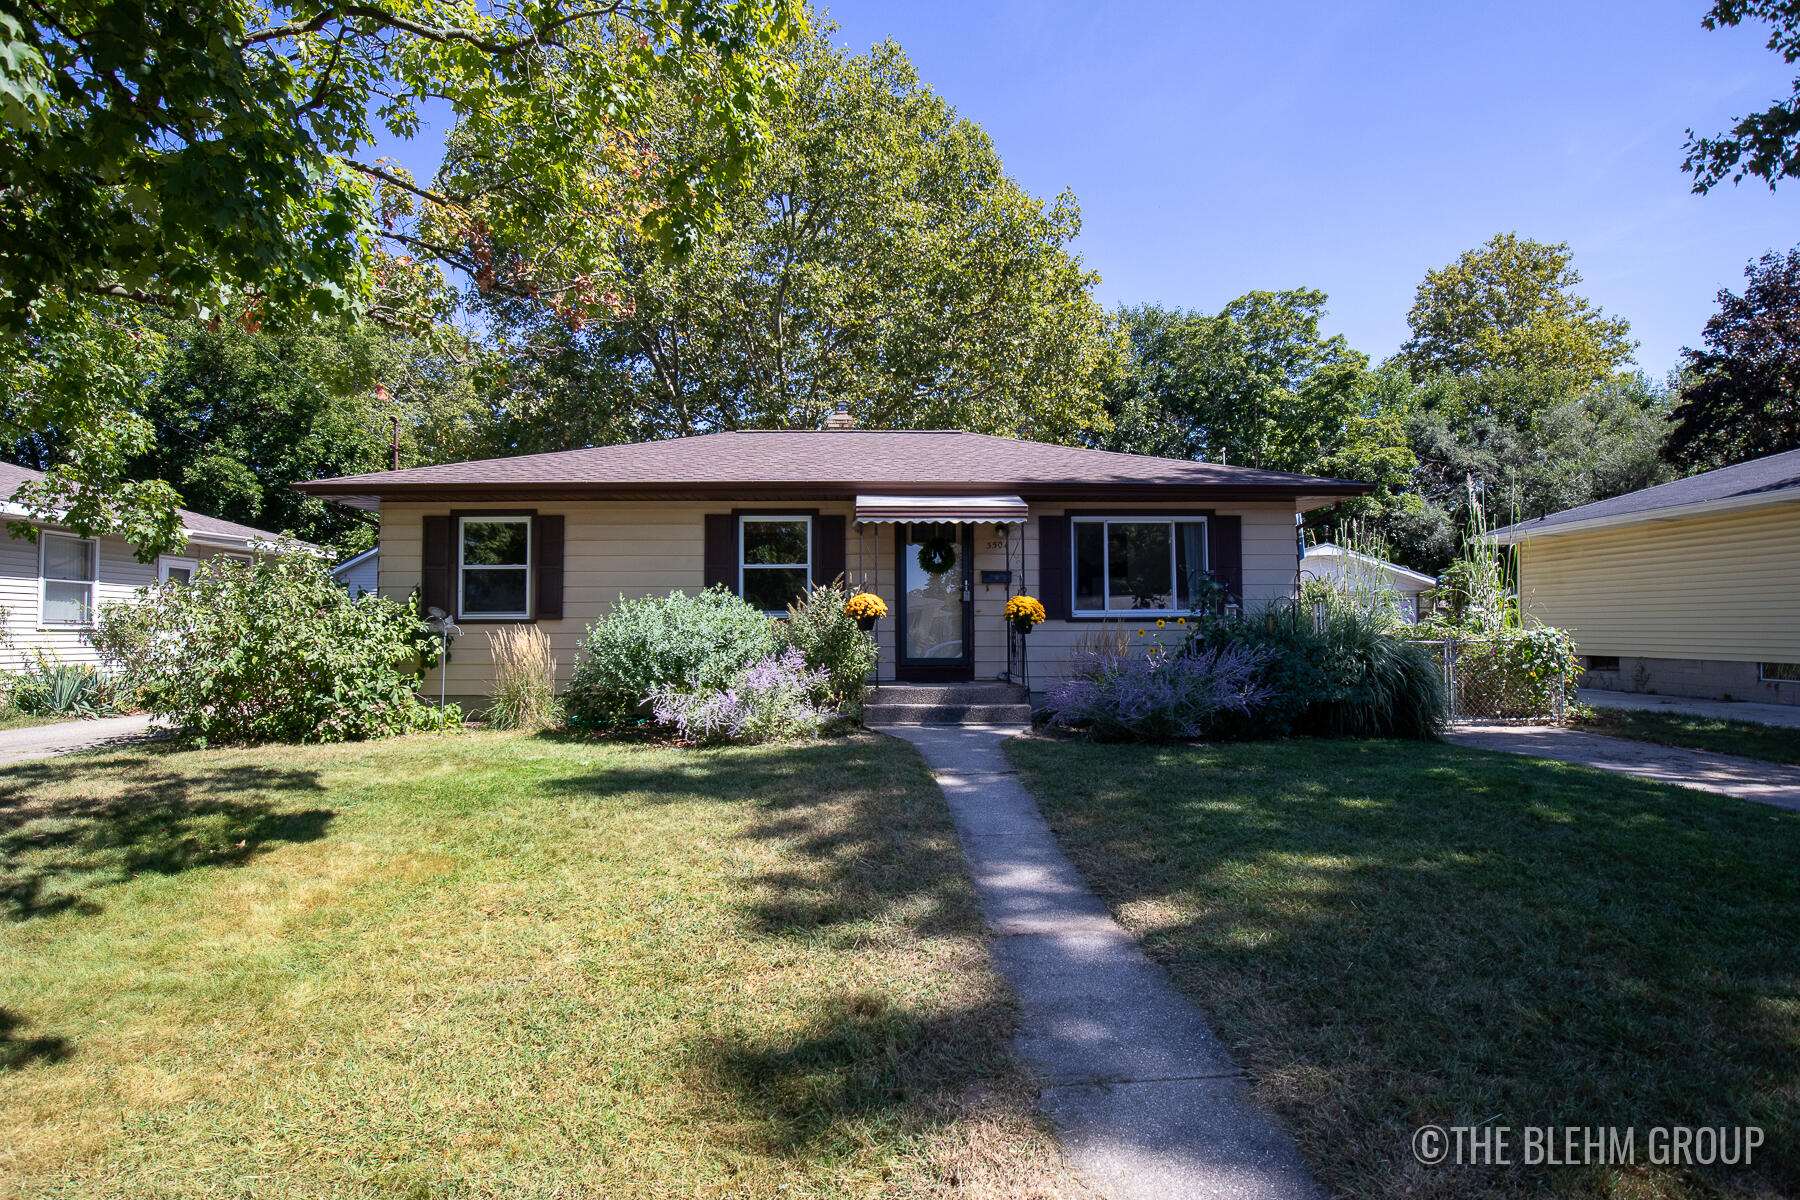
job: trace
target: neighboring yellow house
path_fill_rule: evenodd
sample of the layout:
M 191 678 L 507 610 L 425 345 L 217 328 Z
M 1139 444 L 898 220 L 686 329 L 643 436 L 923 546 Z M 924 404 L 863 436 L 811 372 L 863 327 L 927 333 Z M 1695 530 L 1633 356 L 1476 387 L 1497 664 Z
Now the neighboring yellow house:
M 1586 686 L 1694 697 L 1800 704 L 1800 451 L 1789 451 L 1572 509 L 1499 530 L 1495 540 L 1517 547 L 1519 592 L 1528 614 L 1539 622 L 1569 630 L 1584 661 Z
M 1225 465 L 1121 454 L 954 431 L 883 431 L 846 428 L 842 417 L 819 431 L 745 431 L 418 468 L 294 484 L 305 493 L 380 511 L 379 593 L 400 600 L 418 588 L 424 605 L 450 614 L 464 632 L 448 668 L 448 695 L 483 704 L 493 682 L 486 630 L 500 623 L 527 622 L 546 630 L 566 681 L 585 629 L 625 598 L 724 585 L 775 615 L 813 583 L 839 576 L 884 598 L 889 614 L 877 626 L 880 682 L 918 684 L 920 695 L 978 681 L 1019 681 L 1018 644 L 1002 612 L 1009 597 L 1024 591 L 1041 599 L 1051 618 L 1028 636 L 1031 687 L 1052 684 L 1075 646 L 1110 629 L 1146 639 L 1178 639 L 1184 616 L 1210 593 L 1196 590 L 1209 575 L 1239 604 L 1292 597 L 1297 585 L 1296 513 L 1370 491 L 1366 484 Z

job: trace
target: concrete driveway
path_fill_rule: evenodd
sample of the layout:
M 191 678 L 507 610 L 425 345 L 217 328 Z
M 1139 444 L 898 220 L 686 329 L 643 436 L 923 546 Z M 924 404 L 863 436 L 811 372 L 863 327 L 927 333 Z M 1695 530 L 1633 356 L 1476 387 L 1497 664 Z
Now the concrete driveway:
M 89 720 L 77 720 L 10 730 L 0 731 L 0 766 L 56 756 L 78 750 L 125 744 L 146 740 L 151 736 L 150 718 L 146 716 L 124 716 Z
M 1716 700 L 1582 688 L 1577 695 L 1580 701 L 1590 706 L 1674 713 L 1800 729 L 1800 705 Z
M 1674 747 L 1571 730 L 1560 726 L 1472 725 L 1459 726 L 1447 738 L 1455 744 L 1573 763 L 1800 811 L 1800 767 L 1748 758 Z

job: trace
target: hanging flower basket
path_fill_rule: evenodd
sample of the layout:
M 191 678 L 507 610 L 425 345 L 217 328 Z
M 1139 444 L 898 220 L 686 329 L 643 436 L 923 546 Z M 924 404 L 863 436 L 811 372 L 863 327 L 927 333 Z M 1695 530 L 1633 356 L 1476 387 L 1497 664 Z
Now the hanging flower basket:
M 1007 603 L 1005 614 L 1015 631 L 1022 635 L 1029 634 L 1035 625 L 1047 619 L 1047 614 L 1041 603 L 1033 597 L 1021 594 L 1013 597 Z
M 938 538 L 922 544 L 917 553 L 917 561 L 921 569 L 934 576 L 941 576 L 953 568 L 957 560 L 954 543 L 948 539 Z
M 845 606 L 845 614 L 856 620 L 860 629 L 866 632 L 873 630 L 877 621 L 888 612 L 885 603 L 875 593 L 863 592 L 852 596 Z

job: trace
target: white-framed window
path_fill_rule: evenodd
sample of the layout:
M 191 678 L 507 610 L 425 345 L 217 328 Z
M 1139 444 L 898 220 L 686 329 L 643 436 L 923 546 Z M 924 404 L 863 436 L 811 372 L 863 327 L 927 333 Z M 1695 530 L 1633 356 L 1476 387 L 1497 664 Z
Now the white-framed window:
M 739 527 L 739 594 L 743 599 L 771 614 L 784 613 L 788 605 L 806 593 L 811 576 L 812 517 L 805 515 L 740 516 Z
M 190 583 L 198 566 L 198 560 L 190 557 L 171 555 L 161 555 L 158 559 L 159 582 L 172 581 L 183 584 Z
M 42 532 L 39 536 L 40 560 L 40 626 L 89 628 L 93 623 L 95 600 L 94 591 L 97 575 L 98 539 Z
M 1142 615 L 1185 613 L 1194 607 L 1209 566 L 1207 528 L 1205 517 L 1151 517 L 1122 514 L 1115 516 L 1071 518 L 1073 610 L 1077 615 L 1102 615 L 1127 612 Z
M 1800 682 L 1800 663 L 1770 662 L 1763 662 L 1758 664 L 1760 681 L 1769 682 Z
M 467 516 L 459 518 L 458 611 L 465 618 L 529 619 L 530 613 L 531 517 L 521 516 Z

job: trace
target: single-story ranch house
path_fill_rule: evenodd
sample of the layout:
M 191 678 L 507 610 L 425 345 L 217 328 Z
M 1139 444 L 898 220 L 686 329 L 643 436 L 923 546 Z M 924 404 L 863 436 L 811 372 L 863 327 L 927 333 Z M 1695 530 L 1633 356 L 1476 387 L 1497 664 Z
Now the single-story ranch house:
M 845 576 L 889 605 L 878 631 L 881 681 L 992 680 L 1008 676 L 1010 639 L 1002 610 L 1011 594 L 1039 596 L 1051 618 L 1028 637 L 1032 685 L 1043 688 L 1077 644 L 1114 623 L 1133 636 L 1173 636 L 1209 572 L 1237 603 L 1253 604 L 1296 594 L 1296 514 L 1369 491 L 1365 484 L 1234 466 L 1113 453 L 954 431 L 874 431 L 842 426 L 823 431 L 746 431 L 415 468 L 294 484 L 308 494 L 379 511 L 379 594 L 402 600 L 419 587 L 425 605 L 450 613 L 463 631 L 444 680 L 448 694 L 478 704 L 490 690 L 491 664 L 482 628 L 503 622 L 535 622 L 546 630 L 566 679 L 582 633 L 618 599 L 723 585 L 776 615 L 810 583 Z
M 1569 630 L 1583 659 L 1587 686 L 1699 697 L 1800 704 L 1800 451 L 1788 451 L 1560 512 L 1496 531 L 1497 541 L 1517 547 L 1519 596 L 1536 621 Z
M 0 539 L 0 605 L 4 605 L 8 646 L 0 647 L 0 662 L 11 670 L 30 662 L 37 651 L 66 663 L 95 663 L 98 657 L 87 639 L 98 607 L 105 602 L 130 599 L 139 588 L 167 579 L 187 580 L 202 560 L 218 554 L 249 561 L 254 543 L 277 539 L 277 534 L 185 510 L 178 510 L 188 540 L 182 552 L 162 555 L 148 563 L 138 560 L 133 544 L 117 536 L 82 538 L 71 529 L 29 517 L 24 508 L 9 501 L 0 504 L 0 518 L 36 527 L 36 542 L 8 533 Z M 0 495 L 12 496 L 22 484 L 43 479 L 40 471 L 0 462 Z

